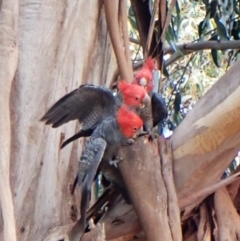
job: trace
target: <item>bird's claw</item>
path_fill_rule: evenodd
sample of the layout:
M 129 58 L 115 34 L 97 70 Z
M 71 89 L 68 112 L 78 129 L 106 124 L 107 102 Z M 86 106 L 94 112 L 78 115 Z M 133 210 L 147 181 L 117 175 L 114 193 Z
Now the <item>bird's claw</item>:
M 158 137 L 158 135 L 154 130 L 150 130 L 152 131 L 149 131 L 149 135 L 148 139 L 151 143 L 152 142 Z
M 117 169 L 118 167 L 118 163 L 124 159 L 118 156 L 113 160 L 111 160 L 110 159 L 109 164 L 115 166 Z
M 132 145 L 135 143 L 134 139 L 128 139 L 126 143 L 125 142 L 125 146 Z

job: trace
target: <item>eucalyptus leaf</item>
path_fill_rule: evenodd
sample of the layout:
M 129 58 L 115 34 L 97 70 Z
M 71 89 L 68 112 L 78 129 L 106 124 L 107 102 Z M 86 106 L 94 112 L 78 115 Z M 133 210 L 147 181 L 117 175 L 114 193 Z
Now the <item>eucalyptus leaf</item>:
M 137 30 L 137 25 L 135 17 L 131 16 L 129 16 L 129 20 L 132 28 L 135 30 Z
M 174 109 L 175 112 L 179 112 L 181 108 L 181 93 L 179 92 L 177 93 L 176 93 L 173 105 Z
M 211 49 L 211 55 L 214 63 L 219 69 L 220 67 L 218 59 L 218 50 L 214 49 Z M 210 41 L 217 40 L 218 40 L 218 35 L 213 35 L 210 39 Z
M 165 62 L 163 62 L 163 73 L 168 79 L 170 76 L 170 75 L 166 67 Z
M 178 38 L 180 28 L 181 22 L 181 12 L 178 1 L 176 1 L 176 23 L 177 27 L 176 30 L 177 28 L 176 33 L 177 31 L 176 35 L 178 35 L 176 37 Z
M 226 40 L 230 39 L 228 37 L 226 25 L 225 27 L 223 24 L 219 19 L 218 14 L 214 19 L 217 26 L 217 32 L 221 40 Z

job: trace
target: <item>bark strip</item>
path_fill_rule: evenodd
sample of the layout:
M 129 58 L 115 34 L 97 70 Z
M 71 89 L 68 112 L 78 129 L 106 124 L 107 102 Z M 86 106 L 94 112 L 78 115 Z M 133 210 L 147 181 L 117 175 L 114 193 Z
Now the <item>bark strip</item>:
M 120 18 L 122 25 L 122 29 L 124 45 L 124 50 L 126 59 L 128 63 L 128 66 L 132 66 L 131 56 L 130 53 L 130 48 L 129 50 L 130 44 L 128 30 L 128 23 L 127 8 L 128 10 L 127 1 L 125 0 L 121 0 L 120 3 Z M 133 68 L 130 68 L 130 72 L 132 69 Z M 133 72 L 130 74 L 133 75 Z
M 167 194 L 168 216 L 169 225 L 171 232 L 173 241 L 181 241 L 182 239 L 182 232 L 181 227 L 180 212 L 178 204 L 178 200 L 175 188 L 173 176 L 172 161 L 172 154 L 171 141 L 169 140 L 164 140 L 159 138 L 159 146 L 161 159 L 162 171 L 163 180 L 166 188 Z
M 17 68 L 18 56 L 17 34 L 19 1 L 14 0 L 2 0 L 0 8 L 0 78 L 0 141 L 0 214 L 1 218 L 0 225 L 0 240 L 6 240 L 16 241 L 16 227 L 14 213 L 14 206 L 12 193 L 10 183 L 10 167 L 11 145 L 10 106 L 10 97 L 11 87 L 15 74 Z
M 116 57 L 121 77 L 125 80 L 129 82 L 131 82 L 133 78 L 133 73 L 131 67 L 126 60 L 124 53 L 123 46 L 123 42 L 122 38 L 120 34 L 120 28 L 118 22 L 118 11 L 119 1 L 105 0 L 104 1 L 106 19 L 110 36 L 112 44 Z
M 232 240 L 232 241 L 240 239 L 240 219 L 239 215 L 236 210 L 226 189 L 227 188 L 222 188 L 215 193 L 214 200 L 216 214 L 218 226 L 218 233 L 219 241 Z
M 209 213 L 208 214 L 207 206 L 204 202 L 200 207 L 200 221 L 198 226 L 197 237 L 198 241 L 211 241 L 211 229 Z

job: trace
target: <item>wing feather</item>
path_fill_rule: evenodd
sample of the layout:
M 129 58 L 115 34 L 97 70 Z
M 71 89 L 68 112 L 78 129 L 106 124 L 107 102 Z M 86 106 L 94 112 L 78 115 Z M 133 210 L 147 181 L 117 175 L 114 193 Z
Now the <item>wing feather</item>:
M 91 85 L 82 85 L 77 89 L 64 96 L 53 105 L 46 113 L 41 119 L 41 121 L 45 121 L 45 124 L 50 125 L 54 128 L 58 127 L 67 122 L 78 119 L 81 124 L 83 129 L 87 129 L 92 128 L 98 124 L 103 118 L 114 115 L 116 106 L 116 99 L 110 90 L 104 87 Z
M 167 108 L 163 98 L 162 97 L 159 93 L 154 93 L 156 92 L 152 93 L 152 99 L 151 97 L 152 107 L 153 125 L 154 126 L 156 126 L 158 123 L 166 118 L 167 118 L 168 113 L 167 112 Z

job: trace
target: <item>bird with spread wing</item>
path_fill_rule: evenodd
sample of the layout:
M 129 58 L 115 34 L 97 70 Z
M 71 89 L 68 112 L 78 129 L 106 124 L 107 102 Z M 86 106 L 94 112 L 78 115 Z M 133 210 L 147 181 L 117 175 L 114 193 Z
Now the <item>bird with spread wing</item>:
M 52 106 L 42 118 L 41 121 L 45 121 L 46 124 L 51 124 L 54 128 L 60 126 L 68 121 L 78 119 L 82 126 L 83 131 L 92 133 L 81 156 L 79 164 L 78 181 L 82 186 L 81 217 L 78 224 L 83 233 L 85 227 L 86 219 L 85 215 L 88 205 L 91 186 L 98 168 L 102 165 L 104 174 L 104 166 L 108 166 L 113 157 L 121 146 L 131 144 L 134 142 L 132 138 L 134 138 L 141 134 L 143 122 L 136 113 L 132 112 L 130 108 L 137 110 L 145 105 L 149 103 L 150 99 L 144 88 L 122 82 L 120 85 L 121 95 L 116 98 L 109 89 L 102 87 L 91 85 L 84 85 L 68 94 L 63 97 Z M 114 175 L 106 173 L 107 176 L 118 182 Z M 119 186 L 123 185 L 120 179 Z

